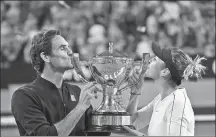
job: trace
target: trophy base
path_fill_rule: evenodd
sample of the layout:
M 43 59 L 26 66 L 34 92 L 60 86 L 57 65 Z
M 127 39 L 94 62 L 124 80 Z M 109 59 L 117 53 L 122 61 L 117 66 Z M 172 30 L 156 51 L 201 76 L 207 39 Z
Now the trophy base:
M 92 122 L 89 127 L 87 131 L 85 132 L 108 132 L 121 133 L 125 133 L 129 132 L 127 131 L 123 128 L 123 126 L 127 126 L 133 129 L 135 129 L 134 126 L 131 125 L 130 117 L 132 117 L 126 112 L 94 112 L 92 113 L 91 122 Z
M 109 125 L 97 126 L 93 125 L 86 131 L 84 132 L 105 132 L 120 133 L 126 133 L 129 132 L 125 130 L 122 125 Z M 134 126 L 130 125 L 124 125 L 130 128 L 135 130 Z

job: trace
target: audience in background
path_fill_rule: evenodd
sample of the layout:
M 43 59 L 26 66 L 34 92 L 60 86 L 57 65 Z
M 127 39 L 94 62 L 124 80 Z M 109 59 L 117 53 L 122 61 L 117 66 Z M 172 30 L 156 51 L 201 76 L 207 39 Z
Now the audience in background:
M 139 60 L 143 52 L 151 52 L 149 47 L 152 41 L 158 42 L 161 46 L 166 47 L 172 46 L 181 48 L 191 55 L 196 54 L 202 54 L 208 56 L 215 56 L 215 1 L 141 1 L 78 1 L 74 2 L 66 1 L 63 5 L 56 1 L 1 1 L 1 59 L 1 67 L 6 68 L 10 66 L 10 63 L 15 61 L 20 58 L 23 58 L 23 61 L 30 64 L 29 53 L 30 40 L 34 33 L 43 29 L 59 29 L 62 33 L 63 36 L 69 43 L 74 52 L 80 53 L 80 58 L 82 60 L 100 53 L 108 49 L 108 42 L 110 41 L 114 42 L 114 49 L 126 54 Z M 75 71 L 72 70 L 65 73 L 65 78 L 69 80 L 80 81 Z M 84 72 L 90 77 L 90 73 L 87 68 L 83 67 Z M 24 57 L 17 57 L 20 55 Z M 22 52 L 24 54 L 18 54 Z

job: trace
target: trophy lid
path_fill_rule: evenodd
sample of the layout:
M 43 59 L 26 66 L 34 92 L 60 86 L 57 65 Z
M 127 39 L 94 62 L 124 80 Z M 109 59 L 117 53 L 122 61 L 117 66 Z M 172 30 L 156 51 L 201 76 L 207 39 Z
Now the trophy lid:
M 119 52 L 114 50 L 113 47 L 113 43 L 111 42 L 109 42 L 109 51 L 106 51 L 101 53 L 97 55 L 97 57 L 101 57 L 105 56 L 112 57 L 126 57 L 127 59 L 128 56 Z

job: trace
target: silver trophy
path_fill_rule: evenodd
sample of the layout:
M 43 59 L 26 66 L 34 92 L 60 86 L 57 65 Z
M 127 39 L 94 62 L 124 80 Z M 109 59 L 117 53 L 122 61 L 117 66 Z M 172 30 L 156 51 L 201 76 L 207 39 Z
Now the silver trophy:
M 135 66 L 140 66 L 140 74 L 145 73 L 146 70 L 149 63 L 150 54 L 146 53 L 143 53 L 142 61 L 135 61 L 133 59 L 121 54 L 117 51 L 113 51 L 113 43 L 109 43 L 109 51 L 106 51 L 89 59 L 88 61 L 79 61 L 79 54 L 73 54 L 72 58 L 72 63 L 78 75 L 80 76 L 81 80 L 87 83 L 89 82 L 82 71 L 81 66 L 82 64 L 88 65 L 92 76 L 98 84 L 102 85 L 103 91 L 102 89 L 103 97 L 102 102 L 96 110 L 92 112 L 90 122 L 88 126 L 87 132 L 116 132 L 120 133 L 123 132 L 127 132 L 121 125 L 129 126 L 131 128 L 136 129 L 132 125 L 131 119 L 131 115 L 127 112 L 125 108 L 114 99 L 117 94 L 120 95 L 123 91 L 136 85 L 136 83 L 128 83 L 125 87 L 121 88 L 119 87 L 124 83 L 128 81 L 129 75 Z

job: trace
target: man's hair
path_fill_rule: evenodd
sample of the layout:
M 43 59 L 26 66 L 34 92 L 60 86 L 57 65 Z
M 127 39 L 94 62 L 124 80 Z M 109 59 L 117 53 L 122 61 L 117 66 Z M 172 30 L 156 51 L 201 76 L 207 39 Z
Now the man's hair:
M 44 61 L 41 57 L 40 55 L 43 51 L 45 55 L 50 55 L 52 50 L 52 37 L 53 39 L 56 35 L 60 35 L 60 31 L 58 30 L 43 30 L 35 35 L 32 40 L 31 44 L 30 55 L 32 64 L 37 73 L 40 74 L 43 72 L 44 66 Z
M 182 79 L 176 79 L 172 78 L 173 81 L 177 86 L 181 84 L 181 80 L 183 79 L 188 80 L 193 80 L 197 81 L 198 79 L 202 78 L 202 74 L 205 73 L 206 67 L 201 64 L 200 64 L 202 60 L 206 60 L 206 58 L 202 57 L 200 58 L 197 54 L 197 56 L 194 60 L 188 55 L 181 50 L 176 48 L 174 48 L 171 50 L 172 60 L 174 64 L 174 67 L 177 69 L 178 73 L 181 78 Z

